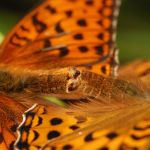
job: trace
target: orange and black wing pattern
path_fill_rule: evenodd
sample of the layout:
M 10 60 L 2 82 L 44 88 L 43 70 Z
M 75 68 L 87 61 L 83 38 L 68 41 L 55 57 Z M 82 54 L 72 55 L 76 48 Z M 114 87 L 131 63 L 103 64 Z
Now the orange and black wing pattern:
M 45 69 L 58 68 L 70 66 L 78 66 L 85 67 L 96 73 L 107 75 L 114 75 L 118 63 L 117 56 L 118 51 L 116 47 L 116 32 L 117 18 L 119 10 L 120 0 L 53 0 L 46 0 L 38 7 L 22 19 L 8 35 L 1 46 L 1 62 L 6 64 L 10 64 L 15 66 L 19 66 L 31 68 L 40 68 Z
M 23 121 L 20 125 L 18 129 L 18 138 L 15 144 L 15 148 L 22 149 L 36 150 L 40 149 L 49 150 L 87 150 L 91 149 L 92 150 L 109 150 L 126 150 L 131 149 L 148 150 L 150 147 L 149 140 L 150 142 L 150 128 L 149 130 L 150 122 L 149 111 L 150 104 L 149 99 L 142 98 L 140 99 L 131 97 L 133 98 L 129 99 L 131 104 L 127 105 L 126 100 L 119 101 L 117 105 L 113 106 L 112 103 L 106 105 L 111 109 L 106 109 L 105 104 L 98 101 L 91 102 L 87 104 L 85 103 L 68 108 L 61 108 L 54 106 L 49 106 L 35 105 L 27 111 L 25 113 L 23 116 Z M 123 101 L 126 102 L 122 106 L 119 104 L 123 104 Z M 117 108 L 112 111 L 112 107 Z M 103 102 L 107 100 L 108 99 L 103 99 Z M 112 101 L 116 101 L 114 98 Z
M 10 98 L 5 95 L 0 94 L 0 149 L 3 150 L 13 149 L 13 145 L 17 137 L 17 135 L 16 130 L 22 119 L 21 115 L 27 108 L 21 104 L 11 98 Z
M 50 140 L 56 139 L 56 138 L 65 136 L 74 132 L 79 129 L 82 129 L 88 125 L 93 120 L 92 117 L 88 117 L 76 114 L 74 114 L 74 111 L 54 105 L 48 106 L 38 105 L 36 104 L 23 114 L 23 118 L 24 118 L 18 129 L 18 137 L 16 141 L 15 146 L 19 149 L 28 149 L 32 150 L 33 149 L 39 149 Z

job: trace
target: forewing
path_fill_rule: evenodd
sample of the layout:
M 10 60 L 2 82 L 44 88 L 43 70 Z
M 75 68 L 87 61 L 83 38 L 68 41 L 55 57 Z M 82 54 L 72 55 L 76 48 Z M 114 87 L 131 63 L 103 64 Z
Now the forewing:
M 83 66 L 90 69 L 94 72 L 103 74 L 107 75 L 114 74 L 114 69 L 117 65 L 117 52 L 115 40 L 116 40 L 116 25 L 120 0 L 85 0 L 81 1 L 77 0 L 47 0 L 36 9 L 30 13 L 21 21 L 18 24 L 6 38 L 3 43 L 1 47 L 2 54 L 1 55 L 1 62 L 13 65 L 22 66 L 27 66 L 31 68 L 51 68 L 71 66 Z M 94 64 L 97 67 L 93 67 Z

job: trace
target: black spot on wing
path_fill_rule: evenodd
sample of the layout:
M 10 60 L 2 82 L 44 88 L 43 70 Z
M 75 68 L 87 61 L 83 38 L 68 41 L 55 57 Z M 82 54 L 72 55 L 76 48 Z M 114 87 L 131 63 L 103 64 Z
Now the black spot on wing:
M 48 139 L 50 140 L 59 136 L 60 136 L 60 132 L 59 132 L 55 130 L 51 131 L 50 131 L 47 136 Z
M 75 34 L 74 37 L 74 39 L 78 40 L 82 40 L 84 38 L 82 34 Z
M 96 54 L 101 55 L 103 54 L 103 47 L 101 46 L 95 46 Z
M 55 27 L 55 29 L 57 33 L 61 33 L 65 31 L 61 28 L 61 27 L 60 23 L 57 23 Z
M 102 20 L 100 20 L 96 23 L 101 26 L 103 25 Z
M 99 33 L 97 37 L 102 40 L 103 38 L 103 34 L 101 32 L 100 35 Z
M 93 5 L 94 4 L 93 0 L 86 0 L 86 4 L 89 5 Z
M 93 133 L 89 133 L 86 137 L 85 135 L 84 141 L 86 142 L 89 142 L 94 140 L 93 137 Z
M 51 125 L 54 125 L 52 126 L 57 125 L 58 125 L 62 123 L 64 121 L 60 118 L 52 118 L 50 121 Z
M 64 145 L 62 148 L 62 150 L 71 150 L 73 148 L 72 145 L 71 145 L 67 144 L 69 145 Z
M 69 17 L 72 17 L 73 12 L 71 10 L 67 10 L 69 11 L 66 11 L 66 15 Z
M 77 21 L 77 23 L 78 25 L 83 27 L 87 26 L 87 23 L 85 19 L 81 19 Z
M 79 46 L 81 47 L 78 47 L 81 52 L 83 52 L 83 53 L 88 51 L 88 47 L 84 46 Z
M 45 7 L 50 13 L 55 14 L 56 13 L 56 9 L 49 5 Z
M 60 52 L 59 56 L 62 57 L 66 56 L 67 54 L 68 56 L 69 51 L 67 47 L 61 47 L 63 48 L 59 48 L 59 52 Z
M 73 125 L 69 127 L 70 129 L 75 130 L 79 129 L 80 128 L 76 125 Z
M 109 133 L 106 135 L 107 138 L 112 139 L 116 138 L 118 135 L 117 133 L 113 132 Z
M 106 71 L 106 66 L 102 66 L 101 69 L 102 73 L 106 74 L 107 70 Z
M 32 18 L 33 26 L 34 24 L 36 31 L 40 33 L 44 31 L 47 27 L 48 26 L 37 18 L 38 14 L 38 13 L 32 16 Z
M 44 44 L 43 48 L 47 48 L 51 47 L 51 43 L 49 39 L 44 39 Z

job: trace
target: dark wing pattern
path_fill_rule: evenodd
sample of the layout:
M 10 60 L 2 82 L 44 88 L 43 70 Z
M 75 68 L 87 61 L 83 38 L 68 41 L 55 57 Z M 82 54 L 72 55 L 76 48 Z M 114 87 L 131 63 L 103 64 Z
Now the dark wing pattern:
M 55 68 L 70 66 L 80 66 L 85 67 L 91 70 L 91 71 L 105 75 L 114 75 L 118 63 L 117 56 L 118 51 L 116 47 L 116 30 L 117 18 L 119 10 L 120 0 L 81 0 L 83 1 L 75 0 L 46 0 L 45 2 L 22 19 L 8 35 L 4 41 L 1 47 L 1 62 L 8 64 L 19 66 L 23 66 L 33 68 L 44 68 L 48 69 Z
M 13 145 L 17 137 L 16 130 L 22 119 L 21 115 L 27 108 L 13 99 L 8 97 L 5 95 L 0 94 L 0 149 L 3 150 L 13 149 Z
M 24 114 L 24 120 L 18 129 L 19 137 L 15 144 L 15 147 L 20 149 L 22 148 L 31 150 L 40 148 L 45 150 L 49 149 L 64 150 L 68 150 L 81 149 L 86 150 L 90 149 L 95 150 L 99 149 L 102 150 L 106 149 L 115 150 L 113 149 L 120 150 L 133 149 L 148 150 L 150 147 L 149 140 L 150 142 L 150 119 L 149 115 L 150 99 L 141 98 L 141 99 L 131 97 L 130 100 L 130 104 L 122 103 L 125 99 L 120 101 L 115 107 L 111 104 L 105 106 L 99 101 L 94 101 L 87 104 L 81 104 L 67 109 L 63 108 L 49 106 L 35 105 Z M 103 103 L 104 103 L 106 99 L 103 99 Z M 111 110 L 113 106 L 115 109 Z

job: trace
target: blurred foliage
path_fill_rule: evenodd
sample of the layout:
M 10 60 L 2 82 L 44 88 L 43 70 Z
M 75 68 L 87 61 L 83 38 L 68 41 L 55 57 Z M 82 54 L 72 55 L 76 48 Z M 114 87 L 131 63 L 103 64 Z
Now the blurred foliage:
M 125 63 L 134 59 L 146 58 L 150 58 L 150 28 L 150 0 L 123 0 L 122 4 L 119 18 L 118 31 L 118 36 L 117 40 L 118 46 L 120 50 L 120 57 L 121 63 Z M 3 5 L 1 2 L 0 9 L 0 38 L 2 37 L 1 32 L 4 36 L 12 27 L 22 16 L 34 7 L 35 2 L 38 0 L 0 0 L 3 1 Z
M 1 0 L 1 5 L 8 8 L 13 9 L 20 11 L 25 11 L 30 8 L 35 6 L 35 5 L 41 1 L 43 0 Z
M 50 102 L 54 104 L 59 105 L 63 107 L 67 107 L 67 104 L 63 101 L 58 98 L 49 96 L 41 96 L 42 99 Z
M 118 46 L 120 50 L 120 59 L 122 63 L 130 61 L 134 59 L 146 58 L 150 58 L 150 0 L 124 0 L 122 3 L 119 20 L 118 29 Z

